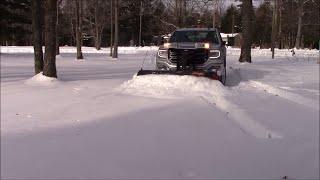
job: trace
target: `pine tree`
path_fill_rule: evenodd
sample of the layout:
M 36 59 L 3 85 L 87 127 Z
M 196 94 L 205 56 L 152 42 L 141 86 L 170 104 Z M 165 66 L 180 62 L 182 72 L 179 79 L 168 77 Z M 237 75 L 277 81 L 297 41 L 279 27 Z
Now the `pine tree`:
M 0 15 L 1 19 L 0 24 L 0 34 L 1 44 L 6 45 L 31 45 L 31 41 L 30 43 L 31 37 L 31 16 L 30 11 L 31 1 L 29 0 L 1 0 L 0 3 Z

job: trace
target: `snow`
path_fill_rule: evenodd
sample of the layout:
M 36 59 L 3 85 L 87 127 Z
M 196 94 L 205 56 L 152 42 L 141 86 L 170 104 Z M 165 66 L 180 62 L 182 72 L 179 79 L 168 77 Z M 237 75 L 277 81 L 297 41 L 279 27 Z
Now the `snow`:
M 34 49 L 29 46 L 1 46 L 0 52 L 3 53 L 9 54 L 28 53 L 33 53 L 34 51 Z M 121 54 L 134 54 L 140 51 L 143 51 L 151 49 L 156 49 L 159 47 L 153 46 L 149 47 L 145 46 L 147 47 L 120 47 L 118 48 L 118 52 Z M 88 54 L 88 53 L 93 54 L 105 54 L 107 51 L 108 53 L 110 52 L 110 48 L 101 48 L 101 50 L 97 50 L 93 47 L 82 47 L 82 52 Z M 76 49 L 74 47 L 66 46 L 65 46 L 60 48 L 60 52 L 63 53 L 76 53 Z M 45 50 L 44 48 L 43 46 L 43 50 Z
M 319 179 L 319 77 L 318 50 L 297 50 L 294 57 L 289 50 L 276 50 L 276 58 L 272 61 L 270 49 L 253 49 L 253 64 L 238 63 L 239 48 L 228 48 L 227 67 L 227 86 L 223 86 L 217 81 L 189 76 L 152 75 L 140 76 L 135 75 L 141 67 L 153 69 L 157 47 L 119 47 L 119 59 L 115 61 L 108 56 L 110 50 L 106 47 L 99 51 L 89 47 L 83 47 L 85 61 L 75 61 L 75 47 L 62 47 L 57 62 L 58 79 L 45 77 L 42 73 L 34 75 L 32 47 L 1 47 L 1 178 L 7 179 L 170 179 L 280 179 L 286 175 L 289 179 Z
M 57 79 L 57 78 L 48 77 L 44 75 L 43 76 L 43 72 L 41 72 L 37 74 L 31 78 L 26 80 L 25 83 L 25 84 L 29 85 L 38 86 L 52 86 L 57 84 L 60 82 Z
M 319 58 L 319 50 L 313 49 L 312 50 L 306 49 L 296 49 L 294 50 L 295 54 L 293 57 L 292 53 L 292 49 L 277 49 L 276 47 L 275 52 L 275 56 L 280 57 L 282 57 L 288 60 L 295 61 L 299 61 L 297 60 L 302 59 L 305 61 L 309 61 L 313 59 L 314 58 Z M 271 57 L 272 54 L 271 49 L 266 49 L 254 48 L 251 50 L 253 56 L 266 56 Z M 235 56 L 240 56 L 241 49 L 237 48 L 228 47 L 228 55 Z
M 222 40 L 227 42 L 228 41 L 228 37 L 235 37 L 239 34 L 237 33 L 228 33 L 230 34 L 226 33 L 220 33 Z
M 234 37 L 238 35 L 238 33 L 220 33 L 221 37 L 224 39 L 226 39 L 228 37 Z
M 160 76 L 154 75 L 147 76 L 136 76 L 131 80 L 123 84 L 120 90 L 125 93 L 142 96 L 158 98 L 166 98 L 199 97 L 210 104 L 214 104 L 217 108 L 224 112 L 236 122 L 248 133 L 250 133 L 254 136 L 262 138 L 280 138 L 281 136 L 266 129 L 261 125 L 253 120 L 239 107 L 231 103 L 226 99 L 232 95 L 232 91 L 224 88 L 222 84 L 217 81 L 213 81 L 207 78 L 201 78 L 189 76 L 180 76 L 164 75 Z

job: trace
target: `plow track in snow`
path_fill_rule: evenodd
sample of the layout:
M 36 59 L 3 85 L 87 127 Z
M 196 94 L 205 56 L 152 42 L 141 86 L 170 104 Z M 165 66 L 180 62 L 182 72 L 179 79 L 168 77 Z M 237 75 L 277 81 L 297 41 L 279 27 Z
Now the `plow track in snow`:
M 260 90 L 262 90 L 270 94 L 272 94 L 278 96 L 287 100 L 304 106 L 317 110 L 319 110 L 319 106 L 317 101 L 310 99 L 304 97 L 300 95 L 295 93 L 289 92 L 280 88 L 267 84 L 262 82 L 256 81 L 249 81 L 249 85 Z
M 233 120 L 239 127 L 244 132 L 257 138 L 282 138 L 281 135 L 267 128 L 257 121 L 251 118 L 249 114 L 245 110 L 228 100 L 228 97 L 232 97 L 233 92 L 218 81 L 213 81 L 207 78 L 200 77 L 186 76 L 158 75 L 146 75 L 144 76 L 134 76 L 133 79 L 123 83 L 119 89 L 118 89 L 121 93 L 139 96 L 156 98 L 169 99 L 195 97 L 199 97 L 207 103 L 213 105 L 226 114 L 227 118 Z
M 256 80 L 249 80 L 248 78 L 244 78 L 243 76 L 240 68 L 235 68 L 231 66 L 229 68 L 231 71 L 230 75 L 229 82 L 227 80 L 227 85 L 231 86 L 240 85 L 239 87 L 242 88 L 247 88 L 248 86 L 260 91 L 263 91 L 269 94 L 274 95 L 287 100 L 315 110 L 319 110 L 319 105 L 317 100 L 310 99 L 302 96 L 298 94 L 287 91 L 294 88 L 286 87 L 283 88 L 272 85 Z M 307 89 L 300 88 L 300 90 L 304 90 L 305 91 L 310 92 L 319 96 L 319 91 Z

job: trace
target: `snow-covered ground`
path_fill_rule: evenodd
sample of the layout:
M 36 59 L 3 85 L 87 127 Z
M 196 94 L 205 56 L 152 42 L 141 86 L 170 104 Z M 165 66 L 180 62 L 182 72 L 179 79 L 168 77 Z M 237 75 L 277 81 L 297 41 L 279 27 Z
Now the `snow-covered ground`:
M 131 48 L 121 47 L 118 60 L 112 60 L 108 55 L 108 48 L 98 52 L 92 48 L 83 48 L 85 60 L 75 61 L 75 47 L 61 47 L 61 55 L 57 57 L 58 80 L 34 74 L 32 47 L 1 47 L 1 179 L 131 179 L 280 179 L 286 176 L 290 179 L 319 179 L 319 77 L 318 50 L 298 50 L 293 58 L 289 50 L 276 50 L 276 59 L 272 61 L 270 50 L 253 49 L 253 64 L 241 64 L 237 62 L 239 49 L 229 48 L 227 62 L 227 86 L 223 86 L 218 82 L 203 78 L 162 75 L 134 76 L 144 60 L 144 68 L 153 68 L 157 47 Z

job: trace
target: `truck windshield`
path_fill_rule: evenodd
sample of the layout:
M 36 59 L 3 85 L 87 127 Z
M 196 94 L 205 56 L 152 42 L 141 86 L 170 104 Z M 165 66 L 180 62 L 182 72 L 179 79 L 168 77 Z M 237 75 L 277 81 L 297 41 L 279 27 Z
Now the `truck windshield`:
M 174 32 L 169 41 L 170 42 L 208 42 L 216 44 L 219 44 L 219 40 L 215 31 L 177 31 L 175 32 Z

